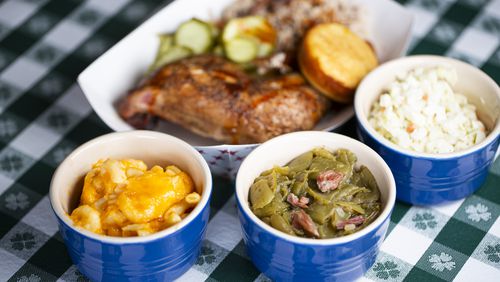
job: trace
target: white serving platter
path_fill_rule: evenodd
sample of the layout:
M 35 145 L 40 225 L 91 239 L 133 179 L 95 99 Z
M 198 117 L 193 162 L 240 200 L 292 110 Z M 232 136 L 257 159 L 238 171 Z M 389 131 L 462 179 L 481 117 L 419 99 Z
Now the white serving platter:
M 158 34 L 173 32 L 182 22 L 194 17 L 206 20 L 216 20 L 224 9 L 235 0 L 177 0 L 162 9 L 111 48 L 85 69 L 78 77 L 78 82 L 91 105 L 100 118 L 111 128 L 116 131 L 125 131 L 134 129 L 119 117 L 116 108 L 116 102 L 138 83 L 154 58 L 158 45 Z M 350 2 L 359 3 L 366 12 L 366 23 L 367 38 L 374 47 L 381 63 L 404 55 L 410 42 L 413 18 L 411 13 L 394 1 L 388 0 L 351 0 Z M 214 174 L 234 176 L 242 160 L 257 144 L 233 145 L 223 144 L 211 139 L 201 137 L 179 126 L 163 121 L 153 129 L 181 138 L 202 152 L 209 164 Z M 324 116 L 316 126 L 315 130 L 331 131 L 342 125 L 352 117 L 354 113 L 352 105 L 348 105 L 338 110 L 333 110 Z

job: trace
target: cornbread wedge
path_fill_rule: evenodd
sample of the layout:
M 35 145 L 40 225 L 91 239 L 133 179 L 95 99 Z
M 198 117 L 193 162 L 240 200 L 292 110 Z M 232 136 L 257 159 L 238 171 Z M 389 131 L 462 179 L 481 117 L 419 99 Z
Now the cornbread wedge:
M 370 45 L 352 32 L 346 27 L 340 24 L 332 23 L 316 25 L 308 31 L 303 40 L 298 56 L 298 60 L 301 71 L 307 79 L 315 88 L 334 101 L 345 103 L 352 101 L 355 88 L 366 74 L 378 65 L 378 61 L 376 55 Z

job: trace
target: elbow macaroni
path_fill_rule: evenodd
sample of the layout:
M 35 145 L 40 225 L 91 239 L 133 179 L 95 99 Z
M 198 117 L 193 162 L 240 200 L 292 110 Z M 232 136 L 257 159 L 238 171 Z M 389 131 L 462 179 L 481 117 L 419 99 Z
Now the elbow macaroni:
M 96 233 L 111 236 L 144 236 L 167 228 L 179 222 L 188 215 L 191 210 L 198 204 L 201 198 L 200 194 L 194 191 L 194 184 L 189 175 L 174 166 L 169 166 L 164 169 L 158 166 L 154 166 L 148 171 L 145 162 L 130 159 L 124 160 L 113 160 L 109 159 L 99 161 L 94 164 L 91 171 L 85 176 L 84 185 L 79 205 L 70 215 L 75 225 Z

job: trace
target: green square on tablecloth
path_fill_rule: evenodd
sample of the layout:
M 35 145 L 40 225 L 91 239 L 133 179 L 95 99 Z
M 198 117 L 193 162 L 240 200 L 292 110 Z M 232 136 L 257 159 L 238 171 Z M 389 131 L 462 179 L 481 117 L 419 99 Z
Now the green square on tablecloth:
M 6 67 L 12 63 L 15 59 L 15 57 L 12 53 L 12 52 L 4 48 L 0 48 L 0 71 L 1 71 Z M 1 35 L 1 30 L 0 32 Z M 1 26 L 0 28 L 1 29 Z
M 481 69 L 494 79 L 497 83 L 500 81 L 500 66 L 492 63 L 488 61 L 481 67 Z
M 426 54 L 441 55 L 447 51 L 448 47 L 430 40 L 426 37 L 416 44 L 411 52 L 411 54 Z
M 418 267 L 414 267 L 405 278 L 405 280 L 403 281 L 410 282 L 423 282 L 421 281 L 430 282 L 446 282 L 446 280 L 438 277 L 429 273 L 426 271 Z
M 90 117 L 87 117 L 79 122 L 76 126 L 65 135 L 65 139 L 66 139 L 76 144 L 82 144 L 87 141 L 98 136 L 105 134 L 110 132 L 109 128 L 105 127 L 101 124 L 92 121 Z
M 481 188 L 476 191 L 475 194 L 476 195 L 489 200 L 497 204 L 498 205 L 500 205 L 500 174 L 495 174 L 495 172 L 493 172 L 488 175 L 485 182 L 481 187 Z M 495 166 L 498 166 L 500 159 L 500 157 L 496 162 Z
M 435 239 L 435 242 L 437 242 L 462 253 L 468 256 L 472 253 L 477 245 L 482 239 L 486 233 L 483 231 L 475 227 L 462 222 L 454 218 L 450 218 L 450 219 L 440 232 Z
M 433 275 L 445 280 L 450 281 L 455 277 L 465 263 L 467 261 L 468 257 L 462 253 L 448 247 L 437 242 L 433 242 L 419 260 L 416 265 L 419 268 Z
M 209 279 L 211 278 L 220 281 L 237 281 L 242 282 L 255 280 L 260 274 L 250 260 L 246 259 L 237 254 L 230 252 L 226 257 L 211 274 Z
M 8 110 L 13 113 L 28 120 L 33 120 L 35 119 L 50 106 L 50 102 L 40 97 L 35 96 L 28 92 L 21 96 L 21 97 L 11 104 Z
M 411 207 L 411 206 L 405 203 L 398 201 L 397 201 L 392 212 L 391 217 L 391 221 L 397 224 L 403 217 Z
M 465 223 L 487 232 L 494 223 L 497 217 L 500 213 L 500 206 L 488 200 L 478 196 L 472 195 L 466 199 L 461 206 L 456 212 L 453 217 L 460 220 Z
M 472 7 L 468 5 L 465 5 L 459 2 L 455 2 L 455 4 L 454 4 L 448 8 L 448 9 L 443 15 L 444 18 L 454 21 L 463 25 L 466 25 L 470 23 L 478 13 L 479 9 Z
M 30 34 L 28 34 L 19 30 L 15 30 L 10 33 L 4 38 L 3 38 L 1 42 L 3 48 L 7 50 L 13 54 L 19 55 L 30 48 L 33 43 L 38 39 L 34 37 Z
M 54 238 L 51 238 L 42 246 L 38 250 L 28 261 L 31 264 L 39 268 L 44 270 L 53 275 L 57 277 L 61 276 L 72 264 L 72 262 L 67 252 L 65 244 Z
M 34 191 L 43 195 L 47 194 L 49 192 L 50 182 L 55 169 L 41 161 L 38 161 L 25 172 L 17 181 L 30 189 L 30 190 Z

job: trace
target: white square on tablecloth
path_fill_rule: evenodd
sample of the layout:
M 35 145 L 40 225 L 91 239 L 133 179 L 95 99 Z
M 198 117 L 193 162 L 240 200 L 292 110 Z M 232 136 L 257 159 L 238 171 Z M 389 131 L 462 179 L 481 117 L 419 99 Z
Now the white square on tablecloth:
M 90 105 L 82 91 L 78 85 L 74 83 L 70 88 L 56 103 L 58 105 L 66 109 L 79 116 L 87 116 L 92 110 Z
M 79 46 L 93 31 L 81 25 L 70 20 L 65 19 L 61 22 L 48 33 L 43 39 L 43 41 L 58 48 L 63 51 L 70 52 Z
M 465 30 L 460 36 L 454 44 L 452 48 L 457 51 L 468 55 L 481 61 L 481 62 L 485 62 L 497 48 L 499 43 L 499 39 L 493 35 L 485 32 L 476 28 L 470 27 Z
M 438 20 L 438 16 L 435 14 L 414 6 L 410 6 L 409 8 L 412 13 L 414 16 L 414 20 L 412 34 L 414 36 L 423 37 L 428 33 Z
M 50 201 L 47 195 L 41 200 L 40 200 L 36 206 L 31 209 L 29 213 L 28 213 L 22 218 L 22 222 L 23 222 L 41 231 L 49 236 L 53 236 L 58 230 L 57 220 L 51 208 Z
M 35 159 L 41 158 L 47 152 L 60 140 L 61 136 L 55 132 L 46 128 L 35 123 L 32 123 L 22 131 L 15 139 L 11 141 L 10 146 L 23 153 Z
M 432 207 L 432 209 L 437 210 L 437 211 L 450 217 L 452 217 L 461 205 L 463 203 L 464 199 L 463 199 L 444 204 L 437 205 Z
M 271 280 L 262 273 L 253 281 L 256 282 L 270 282 L 273 280 Z M 370 281 L 369 279 L 368 281 Z
M 11 186 L 14 182 L 15 181 L 5 176 L 1 174 L 0 175 L 0 195 Z M 1 278 L 0 280 L 1 282 Z
M 490 13 L 497 16 L 498 17 L 500 17 L 500 0 L 491 0 L 490 2 L 484 9 Z
M 187 272 L 177 279 L 176 280 L 177 282 L 181 282 L 186 281 L 184 282 L 197 281 L 205 281 L 208 277 L 208 275 L 201 272 L 192 267 L 191 267 Z
M 18 26 L 34 13 L 37 9 L 37 5 L 32 4 L 32 3 L 24 1 L 20 1 L 6 1 L 0 5 L 0 22 L 12 28 Z
M 488 233 L 497 237 L 500 238 L 500 218 L 497 214 L 497 218 L 493 225 L 490 228 L 488 232 Z
M 470 257 L 463 266 L 453 281 L 460 282 L 465 282 L 474 281 L 479 279 L 482 282 L 496 282 L 500 279 L 498 270 L 491 266 L 483 263 L 477 260 L 472 257 Z
M 388 236 L 385 240 L 381 247 L 381 250 L 398 258 L 407 262 L 412 265 L 415 265 L 431 244 L 432 240 L 428 238 L 401 225 L 397 225 Z
M 25 261 L 21 259 L 7 251 L 1 248 L 0 249 L 0 260 L 1 264 L 0 271 L 0 281 L 8 281 L 8 280 L 19 269 L 24 265 Z
M 242 237 L 239 226 L 240 225 L 238 218 L 224 211 L 224 208 L 217 212 L 217 214 L 213 217 L 208 226 L 207 229 L 206 239 L 229 251 L 230 251 L 238 244 Z M 231 201 L 228 201 L 227 205 Z M 236 229 L 235 226 L 238 226 Z
M 6 69 L 5 69 L 1 75 L 1 79 L 20 89 L 22 91 L 24 91 L 31 88 L 34 83 L 35 83 L 48 72 L 48 68 L 32 60 L 25 57 L 20 57 Z
M 406 8 L 415 7 L 419 7 L 427 10 L 438 15 L 440 15 L 446 11 L 450 5 L 451 5 L 457 0 L 441 0 L 437 1 L 419 0 L 409 0 L 405 5 Z
M 105 1 L 99 0 L 89 0 L 83 5 L 94 8 L 100 12 L 108 14 L 113 14 L 128 3 L 131 1 L 129 0 L 109 0 Z

